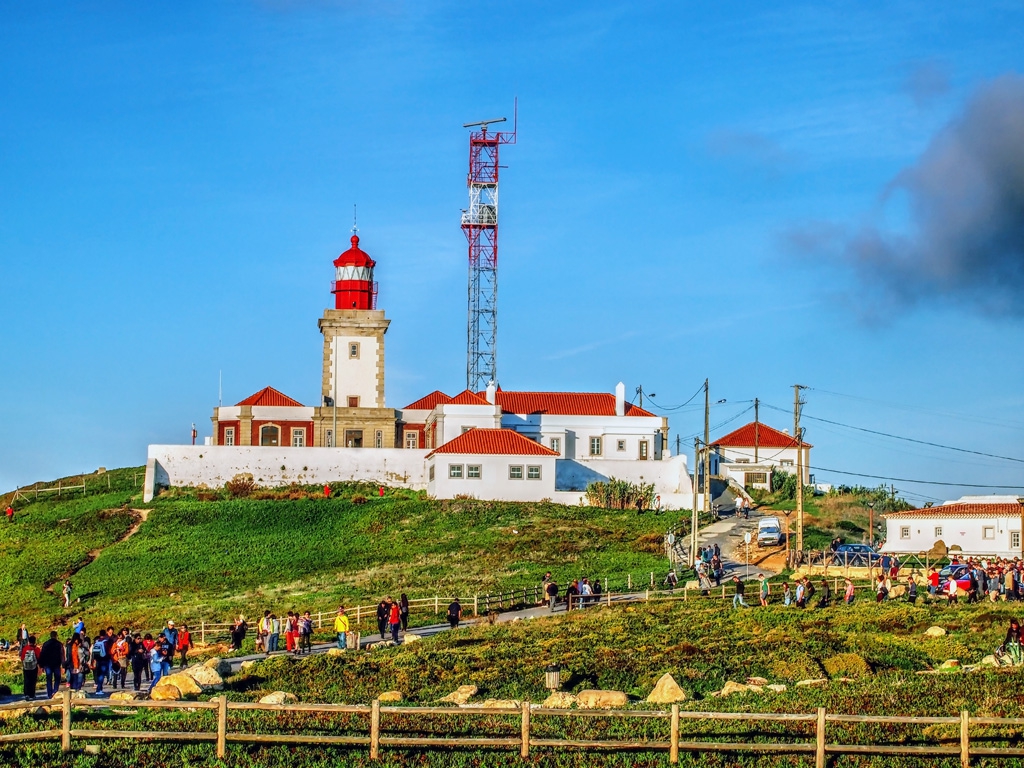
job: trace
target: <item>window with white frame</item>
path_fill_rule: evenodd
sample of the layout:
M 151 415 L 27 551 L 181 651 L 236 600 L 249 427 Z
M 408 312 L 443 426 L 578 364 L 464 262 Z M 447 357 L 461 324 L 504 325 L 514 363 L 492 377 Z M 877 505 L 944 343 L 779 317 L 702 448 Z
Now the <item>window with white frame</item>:
M 523 465 L 509 465 L 509 479 L 516 480 L 523 479 Z
M 626 440 L 620 440 L 617 440 L 616 447 L 617 451 L 626 451 Z
M 1012 550 L 1020 549 L 1021 545 L 1021 533 L 1018 531 L 1010 531 L 1010 546 Z
M 983 526 L 982 531 L 982 536 L 984 540 L 994 540 L 995 536 L 995 530 L 994 526 Z
M 481 465 L 467 465 L 466 470 L 468 479 L 480 479 L 482 475 L 482 470 Z
M 911 530 L 910 526 L 902 526 L 900 529 L 900 539 L 909 539 L 911 536 Z
M 229 428 L 225 428 L 224 433 L 224 445 L 229 446 L 235 446 L 235 428 L 231 427 Z
M 941 538 L 943 535 L 943 530 L 942 526 L 934 526 L 934 538 Z
M 561 439 L 558 437 L 551 437 L 550 440 L 550 449 L 560 454 L 561 452 Z
M 767 477 L 767 473 L 747 472 L 745 475 L 745 485 L 764 484 L 768 483 Z
M 419 447 L 418 442 L 418 432 L 414 430 L 408 430 L 404 432 L 405 442 L 405 449 L 416 449 Z
M 291 443 L 293 447 L 301 447 L 305 446 L 305 442 L 306 432 L 304 428 L 293 428 L 291 431 Z
M 541 466 L 527 466 L 527 479 L 536 480 L 541 480 Z
M 454 479 L 459 479 L 463 478 L 463 465 L 459 464 L 453 464 L 449 466 L 449 478 Z
M 780 461 L 780 466 L 787 467 L 792 467 L 794 464 L 793 460 L 785 459 L 781 460 Z
M 360 356 L 360 344 L 357 342 L 353 342 L 349 344 L 349 359 L 358 359 Z
M 648 441 L 644 440 L 639 442 L 639 460 L 648 460 L 648 455 L 649 447 Z
M 590 439 L 590 455 L 594 456 L 598 456 L 602 454 L 602 438 L 598 436 L 592 436 Z

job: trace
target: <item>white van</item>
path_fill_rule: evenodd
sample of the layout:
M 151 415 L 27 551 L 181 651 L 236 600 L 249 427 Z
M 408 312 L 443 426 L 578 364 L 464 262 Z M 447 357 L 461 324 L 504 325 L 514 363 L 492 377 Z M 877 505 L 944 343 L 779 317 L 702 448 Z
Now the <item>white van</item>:
M 770 546 L 768 547 L 778 546 L 782 541 L 782 534 L 781 523 L 777 517 L 763 517 L 759 522 L 757 536 L 757 546 L 759 547 Z

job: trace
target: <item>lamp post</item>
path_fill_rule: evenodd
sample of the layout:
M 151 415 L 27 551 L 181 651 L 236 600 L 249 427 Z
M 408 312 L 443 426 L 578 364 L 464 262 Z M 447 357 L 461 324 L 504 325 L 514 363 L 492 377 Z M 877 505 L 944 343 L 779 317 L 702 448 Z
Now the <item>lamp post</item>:
M 875 503 L 873 500 L 868 503 L 869 509 L 869 519 L 868 542 L 868 546 L 873 546 L 874 518 L 873 514 Z
M 545 669 L 545 688 L 554 693 L 560 688 L 560 665 L 556 664 L 550 664 Z
M 1021 508 L 1021 532 L 1019 535 L 1019 539 L 1021 547 L 1021 555 L 1024 560 L 1024 497 L 1018 497 L 1017 500 Z

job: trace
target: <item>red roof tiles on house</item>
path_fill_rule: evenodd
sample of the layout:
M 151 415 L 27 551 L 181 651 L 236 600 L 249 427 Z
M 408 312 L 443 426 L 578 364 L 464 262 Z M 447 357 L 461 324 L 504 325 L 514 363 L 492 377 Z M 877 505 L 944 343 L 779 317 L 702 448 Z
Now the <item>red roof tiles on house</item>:
M 467 389 L 460 393 L 450 400 L 450 404 L 467 405 L 491 405 L 485 398 Z
M 712 440 L 712 445 L 727 447 L 751 447 L 755 446 L 767 448 L 796 448 L 796 441 L 793 436 L 759 422 L 751 422 L 716 440 Z M 813 448 L 811 444 L 804 441 L 803 445 L 808 448 Z
M 606 393 L 517 392 L 497 390 L 496 399 L 504 412 L 518 414 L 533 414 L 537 413 L 559 415 L 602 416 L 615 416 L 615 395 Z M 656 415 L 637 406 L 625 403 L 625 415 L 635 417 L 651 417 Z
M 1021 515 L 1021 503 L 960 503 L 944 504 L 927 508 L 885 513 L 884 517 L 944 517 L 1009 516 L 1019 519 Z
M 268 386 L 256 393 L 236 404 L 238 406 L 252 406 L 303 407 L 301 403 L 293 399 L 273 388 Z
M 513 430 L 501 429 L 473 428 L 428 453 L 428 458 L 436 453 L 449 454 L 531 455 L 540 456 L 559 456 L 560 454 L 521 435 Z
M 452 402 L 452 398 L 439 390 L 435 391 L 406 406 L 403 410 L 431 410 L 439 404 L 446 404 Z

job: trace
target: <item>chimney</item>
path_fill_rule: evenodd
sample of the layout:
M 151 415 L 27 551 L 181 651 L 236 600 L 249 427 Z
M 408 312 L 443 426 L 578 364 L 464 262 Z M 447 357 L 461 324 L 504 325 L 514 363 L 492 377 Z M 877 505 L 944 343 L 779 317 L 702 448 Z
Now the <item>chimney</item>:
M 488 384 L 486 390 L 485 398 L 489 404 L 496 404 L 496 388 L 495 384 L 492 379 Z
M 625 385 L 620 381 L 615 388 L 615 415 L 620 416 L 625 416 Z

